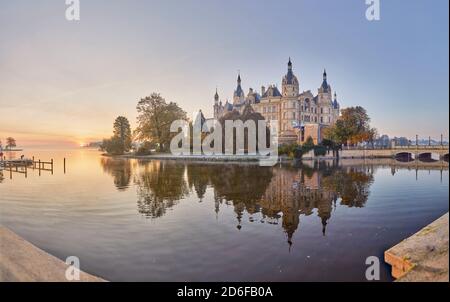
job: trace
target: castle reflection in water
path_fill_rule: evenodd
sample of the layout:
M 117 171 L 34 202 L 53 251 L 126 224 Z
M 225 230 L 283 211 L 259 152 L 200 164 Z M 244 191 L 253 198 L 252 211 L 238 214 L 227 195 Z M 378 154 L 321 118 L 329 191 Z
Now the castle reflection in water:
M 326 226 L 337 203 L 350 207 L 363 207 L 368 199 L 370 186 L 373 181 L 373 167 L 361 165 L 362 166 L 341 167 L 331 162 L 317 162 L 312 165 L 263 167 L 255 165 L 184 163 L 169 161 L 143 161 L 102 158 L 101 164 L 105 172 L 113 176 L 117 190 L 123 191 L 136 186 L 138 212 L 148 218 L 157 218 L 163 216 L 167 210 L 176 205 L 185 198 L 195 193 L 201 203 L 204 199 L 208 188 L 213 188 L 216 215 L 218 215 L 222 205 L 233 206 L 237 221 L 237 228 L 241 230 L 243 214 L 247 213 L 251 222 L 274 224 L 281 224 L 286 234 L 288 242 L 291 246 L 294 232 L 299 228 L 300 216 L 318 215 L 322 223 L 322 233 L 326 235 Z M 255 219 L 256 213 L 262 217 Z

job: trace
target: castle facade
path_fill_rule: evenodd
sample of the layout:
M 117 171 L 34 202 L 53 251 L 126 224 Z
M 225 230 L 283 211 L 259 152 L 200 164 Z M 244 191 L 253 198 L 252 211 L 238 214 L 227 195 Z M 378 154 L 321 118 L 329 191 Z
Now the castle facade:
M 324 70 L 322 82 L 315 95 L 309 90 L 300 92 L 300 84 L 298 79 L 294 74 L 291 60 L 289 58 L 287 72 L 282 79 L 281 92 L 276 85 L 261 86 L 260 94 L 250 87 L 246 96 L 242 87 L 242 80 L 239 73 L 237 80 L 237 86 L 233 94 L 233 99 L 232 103 L 228 101 L 224 103 L 220 100 L 217 91 L 214 97 L 214 118 L 219 119 L 229 112 L 236 110 L 242 113 L 244 107 L 248 104 L 252 106 L 255 111 L 260 113 L 265 118 L 267 122 L 278 121 L 279 137 L 279 143 L 303 143 L 310 135 L 316 144 L 322 140 L 322 132 L 324 128 L 334 124 L 338 118 L 340 113 L 340 105 L 337 100 L 337 96 L 335 92 L 333 97 L 331 86 L 327 83 L 327 74 Z

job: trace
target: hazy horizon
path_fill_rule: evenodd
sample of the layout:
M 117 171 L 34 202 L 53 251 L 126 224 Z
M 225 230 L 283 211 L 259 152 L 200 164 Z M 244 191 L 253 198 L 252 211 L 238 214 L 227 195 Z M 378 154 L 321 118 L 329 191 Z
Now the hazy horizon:
M 275 84 L 280 87 L 288 59 L 292 57 L 294 73 L 299 77 L 301 91 L 310 90 L 315 94 L 321 83 L 323 69 L 327 68 L 328 80 L 342 107 L 363 106 L 368 112 L 380 135 L 399 136 L 440 139 L 441 133 L 448 142 L 449 104 L 449 78 L 448 1 L 381 1 L 381 21 L 368 22 L 365 17 L 365 0 L 340 2 L 328 0 L 320 1 L 198 1 L 133 1 L 81 0 L 81 21 L 72 23 L 65 19 L 65 1 L 53 0 L 26 1 L 22 0 L 12 1 L 0 0 L 0 34 L 3 42 L 0 51 L 0 140 L 4 143 L 7 136 L 14 136 L 21 147 L 72 147 L 111 136 L 113 120 L 119 115 L 127 116 L 134 128 L 137 100 L 158 91 L 166 100 L 177 102 L 189 115 L 200 108 L 208 117 L 212 116 L 213 96 L 217 87 L 221 100 L 231 100 L 239 69 L 245 93 L 250 87 L 260 92 L 261 85 Z

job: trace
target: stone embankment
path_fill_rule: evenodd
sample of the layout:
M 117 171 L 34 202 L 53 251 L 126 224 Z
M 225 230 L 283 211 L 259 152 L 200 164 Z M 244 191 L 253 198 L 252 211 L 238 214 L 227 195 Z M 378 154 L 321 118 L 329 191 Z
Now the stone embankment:
M 0 226 L 0 282 L 70 282 L 66 277 L 66 271 L 69 267 L 66 263 L 38 248 L 29 242 L 14 233 L 8 229 Z M 81 271 L 79 282 L 103 282 L 104 280 L 100 278 Z
M 400 282 L 449 282 L 449 212 L 415 234 L 396 245 L 385 252 L 385 261 L 392 266 L 392 276 Z

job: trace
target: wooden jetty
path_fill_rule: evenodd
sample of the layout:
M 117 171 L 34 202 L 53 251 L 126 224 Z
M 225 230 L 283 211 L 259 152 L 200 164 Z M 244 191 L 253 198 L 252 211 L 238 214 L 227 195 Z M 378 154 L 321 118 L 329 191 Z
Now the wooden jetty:
M 2 159 L 0 159 L 0 170 L 10 171 L 10 179 L 13 173 L 18 173 L 25 174 L 25 177 L 27 177 L 28 169 L 39 170 L 39 176 L 41 175 L 41 171 L 47 171 L 53 174 L 54 170 L 54 163 L 53 159 L 47 161 L 35 160 L 34 157 L 31 159 L 24 158 L 20 159 L 11 159 L 7 160 L 5 157 Z M 64 157 L 64 174 L 66 171 L 66 160 Z
M 29 159 L 15 159 L 13 160 L 1 160 L 0 162 L 0 166 L 5 168 L 14 167 L 18 167 L 31 166 L 33 163 L 33 161 Z

